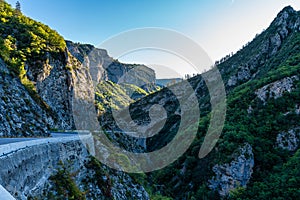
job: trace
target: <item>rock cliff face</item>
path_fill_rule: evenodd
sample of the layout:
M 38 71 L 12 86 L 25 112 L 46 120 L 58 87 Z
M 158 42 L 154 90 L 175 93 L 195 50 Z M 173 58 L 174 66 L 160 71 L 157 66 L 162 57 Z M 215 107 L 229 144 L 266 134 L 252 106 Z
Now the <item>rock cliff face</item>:
M 217 190 L 221 196 L 225 196 L 229 194 L 229 192 L 239 187 L 245 187 L 249 181 L 253 172 L 254 162 L 254 156 L 252 151 L 252 147 L 248 144 L 244 145 L 246 146 L 240 148 L 238 154 L 231 163 L 227 163 L 222 165 L 216 165 L 212 168 L 215 175 L 209 182 L 209 187 L 214 190 Z
M 73 118 L 72 105 L 73 90 L 75 84 L 79 87 L 85 88 L 91 94 L 96 92 L 91 88 L 88 87 L 92 84 L 92 80 L 112 80 L 116 82 L 128 71 L 138 66 L 122 64 L 114 60 L 108 56 L 105 50 L 99 50 L 89 45 L 82 45 L 80 49 L 84 47 L 96 55 L 87 57 L 89 68 L 85 68 L 81 62 L 85 54 L 77 52 L 76 46 L 70 46 L 71 42 L 68 42 L 70 51 L 78 58 L 73 57 L 68 50 L 57 55 L 46 54 L 46 57 L 29 64 L 25 66 L 29 80 L 35 83 L 37 93 L 50 109 L 46 110 L 43 108 L 39 108 L 38 104 L 32 99 L 26 90 L 18 80 L 9 75 L 10 71 L 6 67 L 2 60 L 1 63 L 1 72 L 3 81 L 7 86 L 1 85 L 3 96 L 1 100 L 1 105 L 3 106 L 3 111 L 1 114 L 3 120 L 1 136 L 28 136 L 44 134 L 50 129 L 58 129 L 63 130 L 76 129 Z M 151 85 L 155 80 L 155 72 L 145 66 L 139 66 L 138 75 L 127 78 L 125 82 L 134 83 L 138 85 Z M 11 108 L 10 112 L 4 108 Z M 137 81 L 135 77 L 141 78 Z M 35 107 L 30 109 L 29 105 Z M 34 115 L 32 111 L 36 112 Z
M 75 46 L 71 46 L 72 43 L 68 42 L 70 51 L 79 59 L 79 61 L 74 57 L 67 50 L 54 58 L 52 55 L 48 54 L 47 57 L 40 60 L 35 63 L 28 64 L 26 65 L 27 75 L 30 80 L 35 83 L 38 94 L 49 107 L 52 112 L 42 111 L 38 120 L 44 121 L 42 126 L 34 122 L 28 124 L 35 124 L 38 127 L 23 127 L 22 130 L 28 130 L 28 133 L 22 133 L 25 136 L 33 135 L 34 129 L 39 130 L 44 133 L 46 132 L 47 128 L 52 128 L 64 130 L 75 129 L 74 119 L 73 121 L 72 102 L 74 84 L 81 83 L 76 86 L 90 89 L 89 93 L 95 93 L 89 87 L 92 83 L 92 80 L 110 80 L 117 82 L 127 72 L 136 67 L 138 67 L 137 74 L 130 76 L 126 76 L 124 82 L 134 84 L 141 86 L 150 85 L 155 81 L 155 72 L 145 66 L 128 65 L 117 62 L 107 55 L 107 51 L 96 49 L 89 45 L 81 45 L 80 50 Z M 8 121 L 3 124 L 3 135 L 9 136 L 10 133 L 21 136 L 21 125 L 22 119 L 16 115 L 10 116 L 5 114 L 3 121 Z M 84 57 L 84 53 L 81 54 L 83 46 L 87 49 L 85 53 L 92 51 L 92 55 L 88 57 Z M 12 95 L 25 96 L 20 93 L 25 93 L 27 92 L 20 89 L 18 91 L 14 90 L 10 90 L 17 92 Z M 86 58 L 89 68 L 85 68 L 80 61 L 82 61 L 83 57 Z M 15 126 L 19 126 L 19 132 L 14 127 L 10 132 L 9 124 L 9 120 Z M 5 95 L 9 93 L 9 88 L 2 91 Z M 5 69 L 2 74 L 9 74 L 9 70 Z M 18 82 L 17 79 L 10 78 L 16 82 Z M 10 82 L 9 87 L 14 86 Z M 5 97 L 2 98 L 9 98 L 10 94 Z M 4 63 L 2 62 L 2 68 L 4 68 Z M 18 99 L 24 103 L 24 100 Z M 12 122 L 10 119 L 16 120 Z M 137 81 L 136 77 L 140 78 Z M 13 101 L 17 101 L 17 98 Z M 29 126 L 26 122 L 26 126 Z
M 1 96 L 0 101 L 0 117 L 1 121 L 0 128 L 0 137 L 13 137 L 17 136 L 19 137 L 42 136 L 46 136 L 48 135 L 47 131 L 50 125 L 54 125 L 54 120 L 52 116 L 40 107 L 34 99 L 30 96 L 25 88 L 21 83 L 19 79 L 11 76 L 9 71 L 4 62 L 0 58 L 0 92 Z
M 32 81 L 36 83 L 37 92 L 44 101 L 50 108 L 55 117 L 56 121 L 52 128 L 63 130 L 75 129 L 76 128 L 74 124 L 72 108 L 72 100 L 74 85 L 78 82 L 82 83 L 77 85 L 77 87 L 83 87 L 88 88 L 89 92 L 93 93 L 92 88 L 89 88 L 89 85 L 91 85 L 92 81 L 89 70 L 81 66 L 80 62 L 75 58 L 66 50 L 66 51 L 55 58 L 49 54 L 47 58 L 39 63 L 31 65 L 27 65 L 27 70 L 28 78 Z M 37 66 L 42 66 L 42 68 L 38 68 Z
M 261 88 L 256 91 L 255 93 L 260 100 L 264 103 L 266 103 L 267 99 L 272 98 L 276 99 L 283 96 L 284 93 L 286 92 L 290 93 L 294 87 L 294 81 L 296 81 L 300 79 L 296 76 L 291 76 L 293 77 L 287 77 L 281 80 L 279 80 L 273 83 L 268 84 Z
M 298 149 L 300 142 L 300 127 L 297 127 L 292 129 L 287 131 L 288 132 L 283 132 L 279 133 L 276 140 L 277 146 L 283 149 L 285 149 L 289 151 L 294 151 Z
M 256 38 L 250 43 L 245 47 L 251 48 L 255 45 L 251 52 L 240 57 L 240 63 L 231 63 L 229 59 L 227 63 L 225 64 L 231 66 L 223 71 L 224 75 L 227 73 L 231 74 L 227 82 L 227 86 L 231 87 L 236 86 L 240 84 L 255 78 L 260 74 L 266 72 L 259 67 L 264 65 L 266 60 L 272 58 L 282 47 L 283 41 L 289 36 L 295 33 L 300 31 L 300 17 L 298 13 L 291 7 L 287 7 L 279 13 L 277 17 L 270 26 L 270 28 L 262 33 L 259 38 Z M 243 54 L 243 49 L 239 51 Z
M 107 81 L 109 80 L 115 83 L 126 83 L 135 85 L 149 90 L 153 89 L 154 84 L 156 79 L 154 70 L 151 69 L 144 65 L 128 64 L 123 64 L 109 56 L 106 50 L 95 48 L 94 46 L 90 45 L 74 43 L 70 41 L 66 41 L 68 48 L 72 55 L 78 59 L 83 65 L 89 67 L 91 75 L 94 81 L 98 83 L 102 80 Z

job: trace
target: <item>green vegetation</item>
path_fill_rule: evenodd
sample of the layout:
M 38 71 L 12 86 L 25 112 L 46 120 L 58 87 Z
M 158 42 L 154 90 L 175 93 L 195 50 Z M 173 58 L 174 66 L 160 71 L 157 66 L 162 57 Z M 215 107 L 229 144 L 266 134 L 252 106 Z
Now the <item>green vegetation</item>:
M 60 199 L 79 200 L 85 200 L 85 194 L 82 192 L 80 190 L 76 185 L 74 178 L 75 174 L 71 174 L 62 163 L 61 165 L 61 169 L 58 170 L 57 174 L 54 175 L 50 177 L 50 181 L 54 182 L 53 183 L 53 188 L 51 189 L 58 193 L 54 195 L 52 194 L 54 193 L 49 193 L 48 196 L 49 199 Z
M 95 173 L 91 180 L 86 180 L 86 182 L 96 182 L 96 184 L 101 190 L 107 198 L 112 198 L 111 187 L 112 187 L 112 183 L 110 179 L 109 173 L 105 170 L 104 169 L 102 164 L 95 158 L 91 156 L 89 160 L 85 165 L 87 169 L 95 172 Z M 106 177 L 106 180 L 103 179 L 103 177 Z
M 238 191 L 234 191 L 230 199 L 253 199 L 254 196 L 257 199 L 272 199 L 276 200 L 293 199 L 298 199 L 300 195 L 300 149 L 284 164 L 275 166 L 269 176 L 266 176 L 264 180 L 251 183 L 250 187 Z
M 289 152 L 276 146 L 277 135 L 281 132 L 299 127 L 300 116 L 295 113 L 295 107 L 300 103 L 300 81 L 295 79 L 292 92 L 285 92 L 281 98 L 268 98 L 265 105 L 254 92 L 266 85 L 282 79 L 300 74 L 300 32 L 292 32 L 283 42 L 281 47 L 275 55 L 267 58 L 267 54 L 262 56 L 262 65 L 250 73 L 257 73 L 255 79 L 239 82 L 235 88 L 227 88 L 227 114 L 224 128 L 215 149 L 204 159 L 198 159 L 198 154 L 209 124 L 210 115 L 206 112 L 210 110 L 207 91 L 203 92 L 205 97 L 200 99 L 202 114 L 199 124 L 197 137 L 185 154 L 171 165 L 161 170 L 147 174 L 149 182 L 162 188 L 153 187 L 153 191 L 174 199 L 220 199 L 219 194 L 208 187 L 208 180 L 215 175 L 211 168 L 215 165 L 231 162 L 237 149 L 247 143 L 252 146 L 255 160 L 254 171 L 246 189 L 241 187 L 231 192 L 228 198 L 235 199 L 298 199 L 300 191 L 299 178 L 300 152 Z M 274 34 L 274 29 L 271 27 L 235 55 L 218 66 L 222 74 L 223 79 L 225 83 L 232 75 L 237 73 L 237 64 L 243 66 L 244 62 L 250 59 L 260 51 L 259 47 L 270 35 Z M 150 139 L 147 143 L 148 148 L 151 152 L 165 145 L 172 139 L 174 134 L 171 130 L 167 133 Z M 142 103 L 149 102 L 154 99 L 155 95 L 146 97 L 147 101 L 134 103 L 135 108 L 143 107 Z M 196 77 L 189 80 L 194 87 L 202 78 Z M 174 122 L 165 125 L 166 130 L 170 130 L 171 125 L 174 126 Z M 143 115 L 136 112 L 132 115 L 139 117 Z M 165 89 L 158 93 L 166 93 Z M 251 108 L 251 112 L 247 109 Z
M 181 134 L 182 138 L 187 132 L 197 131 L 197 137 L 186 153 L 168 167 L 148 174 L 130 174 L 137 183 L 144 185 L 153 200 L 188 199 L 220 199 L 218 192 L 210 190 L 208 180 L 215 174 L 212 170 L 214 165 L 231 162 L 237 149 L 246 143 L 252 145 L 255 161 L 254 172 L 246 188 L 239 187 L 231 192 L 227 199 L 297 199 L 300 195 L 300 150 L 289 152 L 276 146 L 276 138 L 278 133 L 299 127 L 300 115 L 295 113 L 295 108 L 300 103 L 300 80 L 296 80 L 292 91 L 276 99 L 268 98 L 266 104 L 256 97 L 255 91 L 266 85 L 282 79 L 300 74 L 300 35 L 299 31 L 290 32 L 283 42 L 274 57 L 267 53 L 259 54 L 270 42 L 270 37 L 279 30 L 273 25 L 236 54 L 227 58 L 218 65 L 225 83 L 245 65 L 252 65 L 249 70 L 253 78 L 239 81 L 236 87 L 227 87 L 227 116 L 221 137 L 213 151 L 203 159 L 198 159 L 198 154 L 210 122 L 210 98 L 207 88 L 202 88 L 198 91 L 201 113 L 201 119 L 198 123 L 198 130 L 192 130 L 188 126 Z M 55 31 L 51 30 L 49 27 L 24 16 L 19 10 L 12 9 L 6 2 L 0 0 L 0 56 L 9 67 L 12 75 L 19 78 L 30 94 L 40 104 L 48 108 L 37 93 L 34 82 L 28 78 L 26 68 L 30 65 L 35 73 L 49 64 L 49 59 L 58 59 L 63 58 L 66 46 L 64 39 Z M 123 84 L 119 85 L 110 81 L 102 81 L 97 85 L 95 104 L 100 115 L 106 112 L 110 113 L 111 109 L 121 109 L 130 105 L 135 112 L 131 115 L 134 120 L 144 117 L 141 121 L 146 122 L 148 116 L 143 109 L 145 105 L 154 104 L 167 97 L 166 107 L 168 118 L 162 132 L 147 140 L 147 151 L 154 151 L 164 146 L 173 139 L 178 130 L 180 118 L 175 112 L 179 106 L 179 102 L 175 100 L 165 87 L 158 93 L 147 96 L 149 92 L 130 84 Z M 48 194 L 49 199 L 85 199 L 85 193 L 78 188 L 74 180 L 75 174 L 70 173 L 62 164 L 57 173 L 50 178 L 57 195 Z M 100 188 L 106 198 L 112 198 L 111 190 L 112 184 L 109 173 L 112 172 L 92 157 L 84 167 L 94 172 L 93 177 L 87 177 L 86 183 L 92 182 Z M 130 162 L 123 154 L 113 155 L 122 160 L 124 165 L 129 166 Z M 189 80 L 192 86 L 196 87 L 201 80 L 198 76 Z M 86 46 L 79 49 L 86 54 L 94 47 Z M 259 59 L 249 63 L 258 54 Z M 113 65 L 123 65 L 116 60 Z M 1 97 L 3 101 L 7 101 L 6 97 Z M 72 70 L 72 66 L 67 66 L 67 69 Z M 139 101 L 143 96 L 147 97 Z
M 151 198 L 151 200 L 172 200 L 172 198 L 161 196 L 163 195 L 152 195 Z
M 50 55 L 54 58 L 58 58 L 65 50 L 66 45 L 64 39 L 55 31 L 54 31 L 47 26 L 39 22 L 37 22 L 25 16 L 18 10 L 13 9 L 10 5 L 3 1 L 0 1 L 0 55 L 11 71 L 13 75 L 18 76 L 23 84 L 34 98 L 40 100 L 38 99 L 34 83 L 27 77 L 25 69 L 27 65 L 34 67 L 38 70 L 43 68 L 43 64 L 48 60 Z
M 114 83 L 111 81 L 102 81 L 97 85 L 96 92 L 96 106 L 100 114 L 112 109 L 120 109 L 124 108 L 137 99 L 146 96 L 148 93 L 142 89 L 134 85 L 128 84 L 121 84 L 121 85 Z

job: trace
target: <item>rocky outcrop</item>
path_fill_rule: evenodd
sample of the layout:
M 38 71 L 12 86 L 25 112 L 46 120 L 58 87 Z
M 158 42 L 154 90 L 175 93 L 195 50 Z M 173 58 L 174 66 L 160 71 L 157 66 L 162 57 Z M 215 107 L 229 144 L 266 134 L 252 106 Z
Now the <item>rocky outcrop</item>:
M 250 46 L 250 52 L 247 52 L 247 55 L 240 58 L 240 63 L 232 63 L 230 67 L 225 70 L 234 71 L 227 81 L 227 86 L 232 87 L 245 82 L 256 77 L 260 72 L 260 66 L 264 65 L 265 61 L 270 58 L 274 57 L 281 48 L 284 40 L 290 35 L 295 32 L 300 32 L 300 19 L 299 15 L 292 7 L 288 6 L 281 11 L 268 29 L 261 34 L 265 39 L 258 44 L 257 44 L 256 48 L 251 50 Z M 251 44 L 256 44 L 256 37 Z M 243 52 L 243 48 L 242 50 L 239 52 Z M 239 53 L 235 56 L 239 56 Z
M 90 93 L 94 93 L 93 88 L 89 88 L 92 83 L 92 79 L 89 70 L 83 67 L 79 61 L 75 58 L 66 50 L 64 53 L 60 53 L 56 55 L 47 54 L 47 59 L 42 60 L 26 65 L 27 75 L 30 80 L 34 82 L 36 86 L 37 92 L 44 102 L 48 105 L 56 119 L 55 123 L 50 127 L 62 130 L 68 130 L 76 128 L 74 123 L 72 107 L 72 104 L 74 85 L 77 84 L 77 87 L 81 87 L 86 88 L 85 90 Z M 40 69 L 41 65 L 43 67 Z M 80 84 L 76 83 L 80 82 Z
M 285 149 L 289 151 L 295 151 L 298 149 L 300 142 L 300 127 L 295 128 L 291 129 L 286 132 L 282 132 L 277 135 L 277 139 L 276 140 L 277 146 L 283 149 Z
M 209 180 L 209 187 L 214 190 L 218 191 L 219 194 L 223 197 L 227 195 L 233 190 L 239 187 L 246 187 L 246 186 L 250 179 L 253 171 L 254 163 L 254 156 L 252 151 L 252 147 L 248 144 L 239 149 L 239 153 L 231 163 L 227 163 L 222 165 L 216 165 L 212 168 L 215 175 L 212 179 Z
M 106 50 L 95 48 L 94 46 L 90 45 L 74 43 L 70 41 L 66 41 L 69 50 L 71 54 L 79 60 L 85 66 L 89 68 L 91 74 L 94 81 L 98 82 L 102 80 L 107 81 L 109 80 L 115 83 L 126 83 L 136 85 L 142 87 L 151 89 L 154 84 L 156 79 L 154 70 L 151 69 L 144 65 L 128 64 L 123 64 L 109 56 Z
M 295 112 L 298 116 L 300 113 L 300 105 L 296 105 L 295 108 Z
M 9 71 L 4 62 L 0 58 L 0 92 L 1 96 L 0 101 L 0 137 L 15 137 L 46 136 L 48 135 L 47 131 L 49 127 L 54 124 L 53 118 L 44 110 L 39 106 L 35 100 L 29 94 L 26 89 L 21 83 L 19 79 L 11 76 Z
M 272 98 L 276 99 L 283 96 L 282 95 L 286 92 L 289 92 L 289 94 L 292 90 L 294 85 L 294 81 L 300 79 L 296 76 L 291 76 L 293 77 L 287 77 L 285 78 L 269 84 L 257 90 L 255 93 L 260 100 L 264 103 L 268 100 L 266 99 Z
M 90 73 L 92 77 L 95 82 L 99 82 L 102 80 L 108 81 L 108 75 L 105 69 L 105 67 L 109 66 L 114 60 L 108 54 L 106 50 L 102 49 L 97 49 L 93 46 L 88 44 L 84 44 L 74 43 L 70 41 L 66 41 L 67 47 L 71 54 L 80 61 L 80 63 L 84 64 L 84 65 L 89 67 Z
M 279 32 L 281 36 L 285 36 L 291 31 L 300 31 L 300 19 L 297 11 L 294 10 L 291 6 L 287 6 L 280 12 L 274 21 L 273 24 L 274 24 L 282 29 Z
M 111 179 L 114 184 L 113 185 L 111 190 L 113 198 L 115 199 L 128 200 L 126 199 L 143 200 L 150 200 L 150 198 L 144 187 L 143 187 L 139 184 L 135 183 L 131 177 L 127 174 L 122 172 L 117 172 L 116 174 L 112 174 Z
M 234 86 L 239 82 L 237 81 L 242 81 L 249 80 L 251 78 L 251 74 L 250 70 L 248 66 L 241 66 L 238 71 L 237 75 L 230 77 L 227 84 L 229 85 L 227 86 Z

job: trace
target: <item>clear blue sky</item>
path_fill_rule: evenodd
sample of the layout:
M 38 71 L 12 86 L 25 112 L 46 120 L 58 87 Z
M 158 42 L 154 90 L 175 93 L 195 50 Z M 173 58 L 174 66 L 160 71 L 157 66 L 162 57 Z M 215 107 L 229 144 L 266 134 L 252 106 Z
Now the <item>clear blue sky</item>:
M 300 0 L 83 0 L 19 0 L 24 14 L 36 20 L 44 23 L 56 30 L 67 39 L 77 42 L 88 43 L 96 45 L 96 46 L 108 38 L 119 33 L 130 29 L 146 27 L 161 27 L 175 30 L 186 35 L 194 40 L 202 46 L 213 60 L 217 60 L 231 52 L 235 52 L 244 44 L 251 40 L 258 33 L 268 26 L 276 15 L 284 6 L 291 5 L 298 11 L 300 8 Z M 15 5 L 16 0 L 7 0 L 8 3 Z M 138 56 L 133 62 L 143 62 Z M 130 62 L 129 58 L 124 58 L 124 60 Z

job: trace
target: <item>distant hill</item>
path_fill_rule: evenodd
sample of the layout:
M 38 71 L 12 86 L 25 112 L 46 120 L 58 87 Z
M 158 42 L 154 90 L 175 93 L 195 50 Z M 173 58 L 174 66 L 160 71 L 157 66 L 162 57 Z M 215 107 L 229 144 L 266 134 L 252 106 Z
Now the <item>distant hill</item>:
M 160 86 L 161 87 L 165 87 L 171 84 L 174 84 L 179 82 L 183 79 L 181 78 L 171 78 L 169 79 L 156 79 L 156 85 Z

